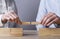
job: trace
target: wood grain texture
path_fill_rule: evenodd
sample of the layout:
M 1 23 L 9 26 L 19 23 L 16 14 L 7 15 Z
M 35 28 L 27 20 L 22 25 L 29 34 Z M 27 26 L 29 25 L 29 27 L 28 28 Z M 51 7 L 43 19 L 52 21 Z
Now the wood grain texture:
M 44 28 L 39 30 L 39 35 L 42 36 L 60 36 L 60 28 Z
M 23 36 L 23 29 L 21 28 L 0 28 L 0 36 Z
M 10 34 L 13 36 L 23 36 L 23 29 L 21 28 L 11 28 L 10 30 Z
M 40 38 L 41 39 L 60 39 L 60 28 L 43 28 L 39 30 L 38 34 Z
M 30 22 L 22 22 L 21 26 L 22 25 L 30 25 Z
M 35 25 L 40 24 L 39 22 L 31 22 L 31 25 Z
M 22 22 L 21 26 L 22 25 L 36 25 L 41 23 L 38 22 Z

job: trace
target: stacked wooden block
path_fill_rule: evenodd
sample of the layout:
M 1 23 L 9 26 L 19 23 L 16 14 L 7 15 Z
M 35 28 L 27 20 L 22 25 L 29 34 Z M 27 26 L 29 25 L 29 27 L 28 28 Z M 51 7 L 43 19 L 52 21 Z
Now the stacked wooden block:
M 60 28 L 42 28 L 44 29 L 40 29 L 38 33 L 40 34 L 38 34 L 40 38 L 41 39 L 60 39 Z
M 19 36 L 17 37 L 22 36 L 23 36 L 23 29 L 21 28 L 0 28 L 0 36 Z

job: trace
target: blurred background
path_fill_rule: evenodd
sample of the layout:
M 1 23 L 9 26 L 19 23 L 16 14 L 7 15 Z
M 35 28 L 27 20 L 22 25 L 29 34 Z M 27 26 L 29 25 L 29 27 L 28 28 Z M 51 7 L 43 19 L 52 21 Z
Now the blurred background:
M 17 15 L 20 15 L 20 19 L 23 21 L 36 21 L 36 18 L 38 11 L 40 0 L 15 0 L 17 7 L 18 12 L 19 14 Z M 36 30 L 36 29 L 35 25 L 21 25 L 22 28 L 26 30 L 28 29 L 29 30 Z

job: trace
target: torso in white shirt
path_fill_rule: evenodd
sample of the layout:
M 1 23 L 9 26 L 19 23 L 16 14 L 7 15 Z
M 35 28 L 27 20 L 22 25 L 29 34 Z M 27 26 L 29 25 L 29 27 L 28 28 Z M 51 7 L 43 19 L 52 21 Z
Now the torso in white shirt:
M 53 12 L 54 13 L 60 17 L 60 0 L 46 0 L 46 6 L 47 12 Z

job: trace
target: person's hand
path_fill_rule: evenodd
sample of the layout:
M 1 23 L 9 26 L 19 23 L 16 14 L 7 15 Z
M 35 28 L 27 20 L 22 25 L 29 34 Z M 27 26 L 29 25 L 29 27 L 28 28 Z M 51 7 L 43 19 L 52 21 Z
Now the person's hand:
M 45 15 L 40 23 L 45 26 L 50 26 L 52 24 L 57 23 L 55 24 L 60 24 L 60 17 L 59 17 L 54 13 L 51 12 Z
M 18 23 L 20 21 L 18 16 L 14 13 L 16 12 L 8 12 L 5 14 L 3 14 L 2 18 L 2 22 L 5 23 L 8 21 Z

